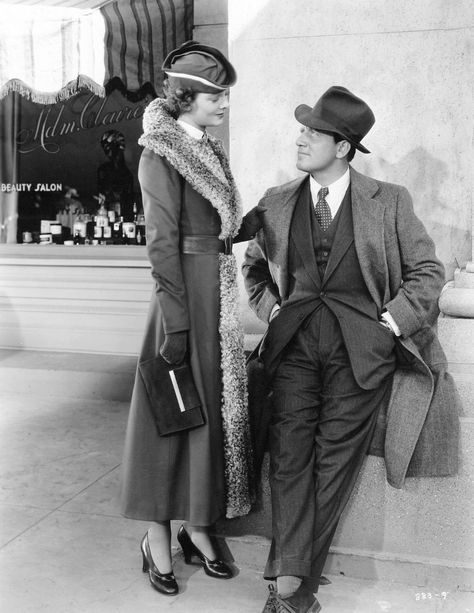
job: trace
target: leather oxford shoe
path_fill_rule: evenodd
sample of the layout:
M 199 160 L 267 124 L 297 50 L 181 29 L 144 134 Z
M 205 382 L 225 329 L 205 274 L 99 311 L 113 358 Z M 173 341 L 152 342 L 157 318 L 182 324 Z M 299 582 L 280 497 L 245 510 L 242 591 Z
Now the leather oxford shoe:
M 262 613 L 319 613 L 321 610 L 321 605 L 310 590 L 302 585 L 298 589 L 295 593 L 287 597 L 283 598 L 276 592 L 274 586 L 270 584 L 269 589 L 270 593 Z

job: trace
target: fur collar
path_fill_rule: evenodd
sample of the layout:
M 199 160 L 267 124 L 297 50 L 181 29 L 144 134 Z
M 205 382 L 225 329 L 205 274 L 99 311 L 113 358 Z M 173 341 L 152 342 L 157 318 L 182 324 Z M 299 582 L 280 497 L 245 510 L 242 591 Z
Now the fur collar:
M 242 208 L 239 195 L 231 172 L 225 151 L 220 141 L 210 135 L 200 140 L 192 138 L 178 124 L 166 100 L 158 98 L 150 103 L 146 109 L 143 120 L 144 133 L 139 140 L 139 144 L 166 158 L 169 162 L 197 192 L 209 201 L 219 214 L 221 219 L 221 231 L 219 238 L 223 239 L 237 234 L 242 218 Z

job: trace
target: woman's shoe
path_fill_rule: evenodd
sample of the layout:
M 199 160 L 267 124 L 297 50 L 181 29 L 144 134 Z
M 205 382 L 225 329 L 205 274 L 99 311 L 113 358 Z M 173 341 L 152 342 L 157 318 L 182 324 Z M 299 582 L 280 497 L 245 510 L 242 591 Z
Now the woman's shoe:
M 203 567 L 206 574 L 211 577 L 225 579 L 230 579 L 233 575 L 231 569 L 224 561 L 217 559 L 211 561 L 200 551 L 192 541 L 184 526 L 181 526 L 178 532 L 177 539 L 182 548 L 186 564 L 192 564 L 192 557 L 194 556 L 198 558 Z
M 178 586 L 173 572 L 164 574 L 159 571 L 154 562 L 151 553 L 148 540 L 148 531 L 143 538 L 141 544 L 141 551 L 143 559 L 143 572 L 148 574 L 151 585 L 159 592 L 165 595 L 176 595 L 178 592 Z

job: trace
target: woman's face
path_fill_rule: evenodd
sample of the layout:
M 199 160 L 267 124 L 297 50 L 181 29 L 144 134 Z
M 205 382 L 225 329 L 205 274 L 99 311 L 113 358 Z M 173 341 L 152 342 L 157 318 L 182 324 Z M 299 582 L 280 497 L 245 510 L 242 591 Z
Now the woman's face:
M 229 106 L 229 101 L 228 92 L 227 90 L 217 94 L 197 93 L 195 98 L 191 104 L 191 109 L 184 114 L 187 121 L 196 127 L 203 129 L 207 127 L 213 127 L 221 125 L 223 122 L 226 110 Z

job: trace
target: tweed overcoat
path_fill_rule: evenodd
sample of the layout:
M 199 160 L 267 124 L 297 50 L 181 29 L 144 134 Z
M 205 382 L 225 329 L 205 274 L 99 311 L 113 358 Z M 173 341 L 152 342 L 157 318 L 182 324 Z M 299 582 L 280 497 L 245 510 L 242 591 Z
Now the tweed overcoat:
M 144 122 L 145 134 L 140 141 L 145 147 L 138 167 L 146 222 L 147 248 L 154 285 L 138 363 L 157 357 L 166 334 L 187 331 L 189 359 L 205 418 L 205 424 L 195 429 L 163 437 L 158 435 L 149 398 L 141 374 L 137 368 L 131 403 L 122 468 L 121 507 L 124 515 L 131 518 L 151 521 L 177 519 L 186 520 L 195 525 L 210 525 L 225 514 L 229 517 L 245 514 L 250 508 L 248 481 L 250 444 L 247 419 L 243 331 L 238 320 L 235 256 L 215 253 L 183 253 L 182 236 L 235 237 L 242 220 L 237 194 L 221 144 L 211 137 L 199 141 L 189 136 L 177 124 L 163 100 L 157 98 L 147 109 Z
M 438 300 L 444 280 L 443 266 L 435 256 L 435 248 L 422 223 L 414 213 L 411 197 L 404 187 L 372 179 L 350 168 L 354 242 L 362 273 L 368 289 L 379 310 L 388 309 L 402 333 L 397 343 L 399 361 L 394 377 L 391 398 L 387 411 L 380 413 L 370 453 L 384 456 L 388 482 L 395 487 L 401 488 L 406 476 L 446 476 L 455 474 L 458 467 L 460 401 L 453 381 L 447 370 L 447 362 L 435 331 L 438 312 Z M 267 191 L 259 204 L 266 209 L 263 228 L 248 246 L 243 269 L 250 306 L 262 321 L 267 322 L 273 306 L 288 296 L 288 251 L 290 226 L 300 187 L 304 177 Z

